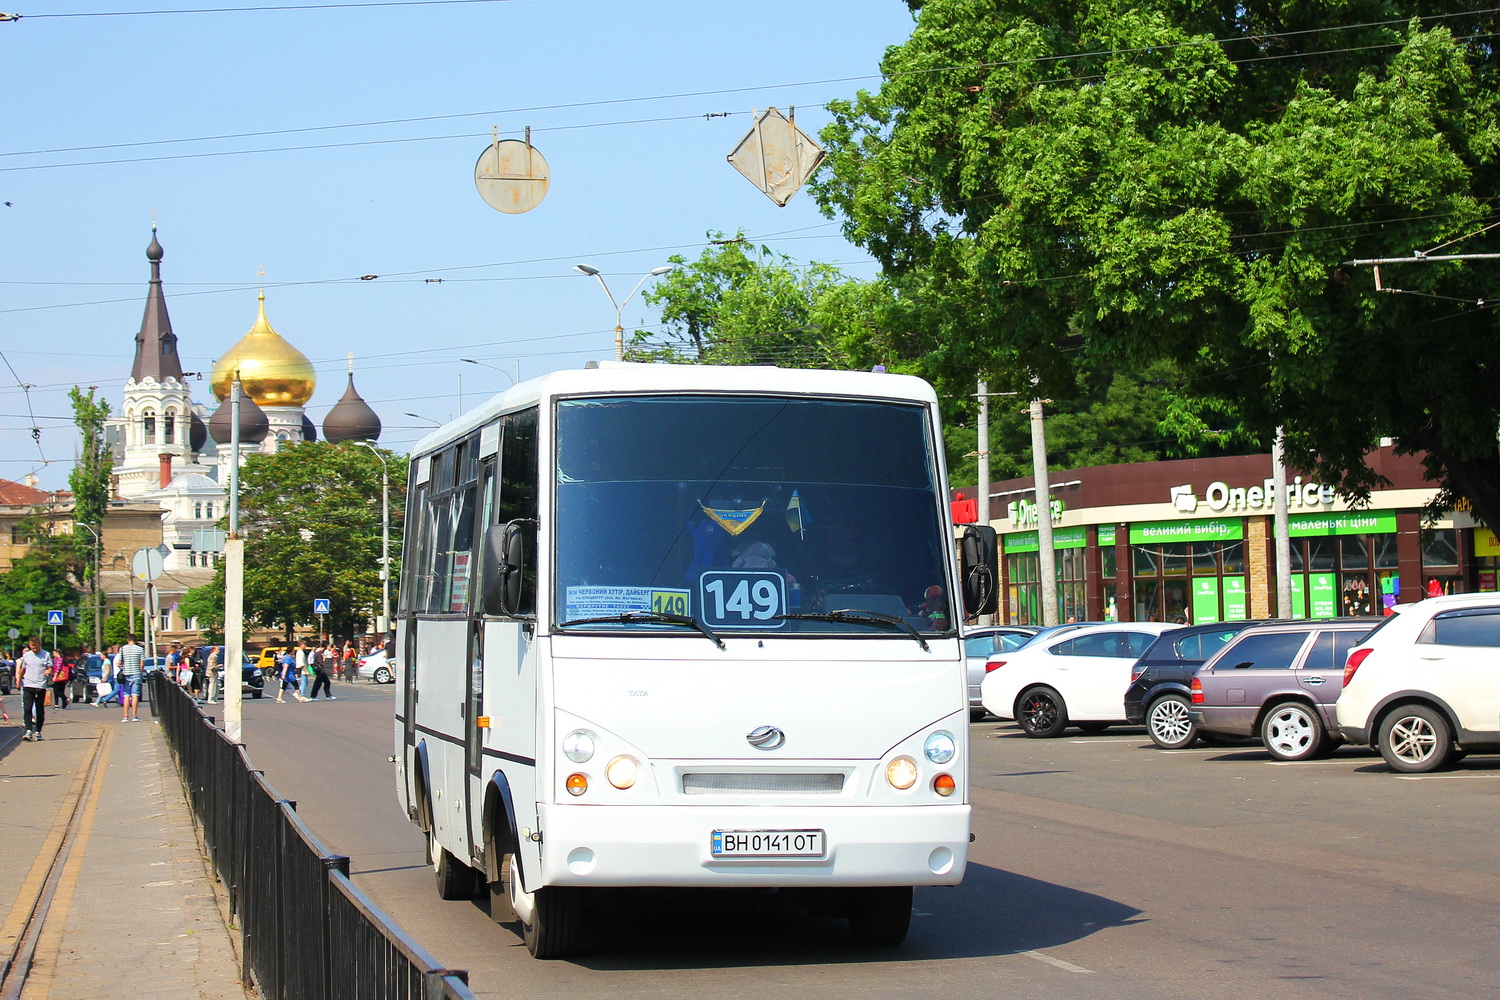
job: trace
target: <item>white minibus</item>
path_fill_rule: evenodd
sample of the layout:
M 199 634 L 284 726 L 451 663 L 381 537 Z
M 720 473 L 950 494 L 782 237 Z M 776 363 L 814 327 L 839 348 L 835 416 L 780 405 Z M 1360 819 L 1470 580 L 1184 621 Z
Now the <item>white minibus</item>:
M 495 919 L 516 925 L 533 956 L 560 957 L 588 947 L 589 916 L 605 890 L 638 887 L 777 889 L 847 919 L 858 942 L 895 945 L 907 934 L 914 885 L 956 885 L 964 874 L 970 838 L 968 707 L 960 618 L 992 611 L 996 568 L 993 530 L 951 526 L 936 395 L 925 381 L 899 374 L 604 362 L 523 382 L 429 435 L 412 452 L 397 631 L 396 756 L 400 805 L 424 831 L 443 898 L 488 897 Z

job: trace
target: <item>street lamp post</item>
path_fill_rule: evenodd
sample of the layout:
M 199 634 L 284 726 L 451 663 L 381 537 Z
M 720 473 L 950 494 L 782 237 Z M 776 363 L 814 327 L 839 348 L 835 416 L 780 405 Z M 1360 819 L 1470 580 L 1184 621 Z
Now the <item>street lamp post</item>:
M 380 461 L 382 470 L 382 548 L 380 577 L 382 585 L 382 611 L 377 631 L 382 637 L 382 642 L 388 634 L 390 618 L 389 522 L 389 492 L 388 469 L 386 459 L 374 445 L 365 441 L 358 441 L 357 444 L 369 448 Z
M 75 519 L 72 525 L 86 529 L 94 537 L 93 560 L 94 650 L 102 653 L 102 623 L 101 619 L 102 607 L 101 599 L 102 545 L 102 534 L 90 525 L 79 522 Z
M 669 265 L 656 268 L 642 276 L 630 293 L 617 303 L 599 270 L 586 264 L 580 263 L 574 266 L 574 270 L 581 274 L 596 277 L 616 311 L 616 321 L 614 332 L 615 360 L 622 361 L 624 353 L 622 317 L 623 308 L 644 283 L 652 277 L 666 274 L 674 268 Z
M 472 358 L 461 358 L 460 361 L 491 369 L 507 376 L 514 385 L 519 383 L 519 358 L 516 359 L 516 373 L 513 375 L 501 368 Z
M 441 422 L 432 419 L 419 414 L 409 412 L 405 412 L 403 415 L 427 422 L 431 424 L 435 427 L 440 427 L 442 426 Z

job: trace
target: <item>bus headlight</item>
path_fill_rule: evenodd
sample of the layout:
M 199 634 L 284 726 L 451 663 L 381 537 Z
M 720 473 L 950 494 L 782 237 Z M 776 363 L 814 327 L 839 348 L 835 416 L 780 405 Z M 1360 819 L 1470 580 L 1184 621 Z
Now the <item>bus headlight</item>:
M 935 731 L 926 738 L 924 745 L 924 754 L 931 763 L 939 765 L 945 765 L 954 758 L 957 749 L 954 737 L 946 731 Z
M 638 772 L 638 763 L 633 757 L 622 755 L 612 759 L 607 766 L 606 771 L 607 778 L 612 786 L 622 790 L 630 788 L 635 784 Z
M 918 768 L 916 762 L 910 758 L 902 756 L 892 759 L 887 765 L 885 771 L 886 779 L 890 785 L 899 790 L 908 790 L 916 783 L 918 776 Z
M 579 729 L 569 733 L 562 739 L 562 749 L 567 758 L 576 763 L 585 763 L 594 755 L 596 744 L 596 735 L 589 731 Z

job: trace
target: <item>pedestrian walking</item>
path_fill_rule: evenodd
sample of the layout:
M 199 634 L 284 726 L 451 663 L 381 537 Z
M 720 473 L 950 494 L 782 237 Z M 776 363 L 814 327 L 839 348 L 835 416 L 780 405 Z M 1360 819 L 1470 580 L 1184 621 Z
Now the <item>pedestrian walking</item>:
M 296 671 L 295 654 L 289 647 L 280 657 L 280 684 L 276 700 L 277 703 L 283 703 L 285 693 L 290 692 L 297 701 L 306 701 L 299 691 Z
M 342 653 L 342 659 L 346 681 L 353 683 L 357 680 L 356 650 L 352 639 L 345 642 Z
M 300 692 L 304 700 L 308 700 L 308 695 L 312 682 L 312 673 L 309 667 L 307 642 L 304 640 L 299 642 L 296 651 L 296 668 Z
M 16 668 L 19 675 L 23 699 L 23 723 L 25 730 L 22 740 L 37 741 L 42 740 L 42 731 L 45 721 L 45 699 L 53 670 L 51 657 L 41 651 L 39 638 L 32 638 L 29 642 L 29 648 L 23 652 L 17 662 Z
M 327 700 L 336 700 L 331 691 L 331 682 L 328 670 L 329 664 L 328 650 L 320 644 L 314 646 L 308 653 L 308 668 L 313 675 L 310 700 L 317 700 L 318 690 L 322 689 Z
M 206 669 L 208 684 L 207 702 L 211 704 L 218 702 L 220 690 L 220 671 L 223 665 L 223 647 L 216 644 L 208 654 Z
M 52 704 L 59 710 L 66 709 L 68 702 L 68 685 L 71 677 L 69 662 L 58 652 L 54 652 L 52 658 L 52 666 L 51 685 L 53 693 Z
M 127 643 L 120 649 L 114 674 L 116 685 L 119 689 L 122 709 L 122 722 L 131 722 L 138 721 L 138 709 L 143 679 L 145 651 L 138 643 L 135 635 L 130 633 L 127 637 Z

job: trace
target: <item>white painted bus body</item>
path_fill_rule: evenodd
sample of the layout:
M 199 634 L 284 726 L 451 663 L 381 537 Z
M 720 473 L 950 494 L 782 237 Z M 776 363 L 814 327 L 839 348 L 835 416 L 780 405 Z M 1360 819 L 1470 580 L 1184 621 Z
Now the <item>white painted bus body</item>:
M 485 616 L 480 607 L 482 529 L 475 529 L 463 600 L 415 608 L 420 510 L 409 508 L 398 637 L 396 745 L 400 804 L 444 851 L 496 879 L 494 795 L 503 786 L 514 832 L 515 863 L 527 893 L 547 886 L 814 887 L 952 885 L 963 878 L 970 837 L 965 661 L 957 631 L 789 621 L 758 629 L 714 629 L 724 648 L 694 628 L 562 624 L 584 618 L 573 607 L 619 609 L 607 587 L 558 581 L 570 549 L 558 549 L 559 494 L 577 483 L 560 464 L 554 417 L 567 402 L 678 397 L 889 404 L 922 412 L 922 456 L 932 482 L 918 521 L 943 537 L 933 550 L 933 584 L 958 594 L 935 396 L 925 382 L 907 376 L 701 366 L 623 365 L 551 375 L 513 388 L 420 442 L 413 451 L 411 504 L 431 496 L 438 456 L 455 442 L 474 441 L 481 478 L 505 444 L 490 430 L 503 415 L 536 410 L 535 617 Z M 778 519 L 762 526 L 787 551 L 840 516 L 857 520 L 860 510 L 813 509 L 802 525 L 783 493 L 760 504 Z M 820 836 L 807 856 L 731 857 L 745 830 L 779 853 L 781 833 L 813 830 Z M 731 585 L 737 571 L 771 593 L 777 613 L 794 612 L 799 598 L 790 570 L 724 571 Z M 634 517 L 648 536 L 657 512 L 617 502 L 604 508 L 625 540 Z M 564 753 L 564 740 L 581 731 L 593 736 L 594 754 L 582 762 Z M 620 757 L 636 761 L 634 783 L 615 788 L 605 770 Z M 933 763 L 927 744 L 942 733 L 955 745 L 951 759 Z M 895 759 L 915 780 L 900 790 L 886 776 Z M 767 726 L 783 735 L 777 744 L 756 746 L 751 736 Z M 871 598 L 822 597 L 820 609 Z M 580 775 L 588 787 L 577 795 L 567 785 Z M 718 545 L 715 526 L 697 528 Z M 861 544 L 882 546 L 890 538 L 868 537 Z M 799 501 L 819 492 L 804 485 Z M 699 429 L 683 426 L 685 443 Z M 947 795 L 933 785 L 943 775 Z

